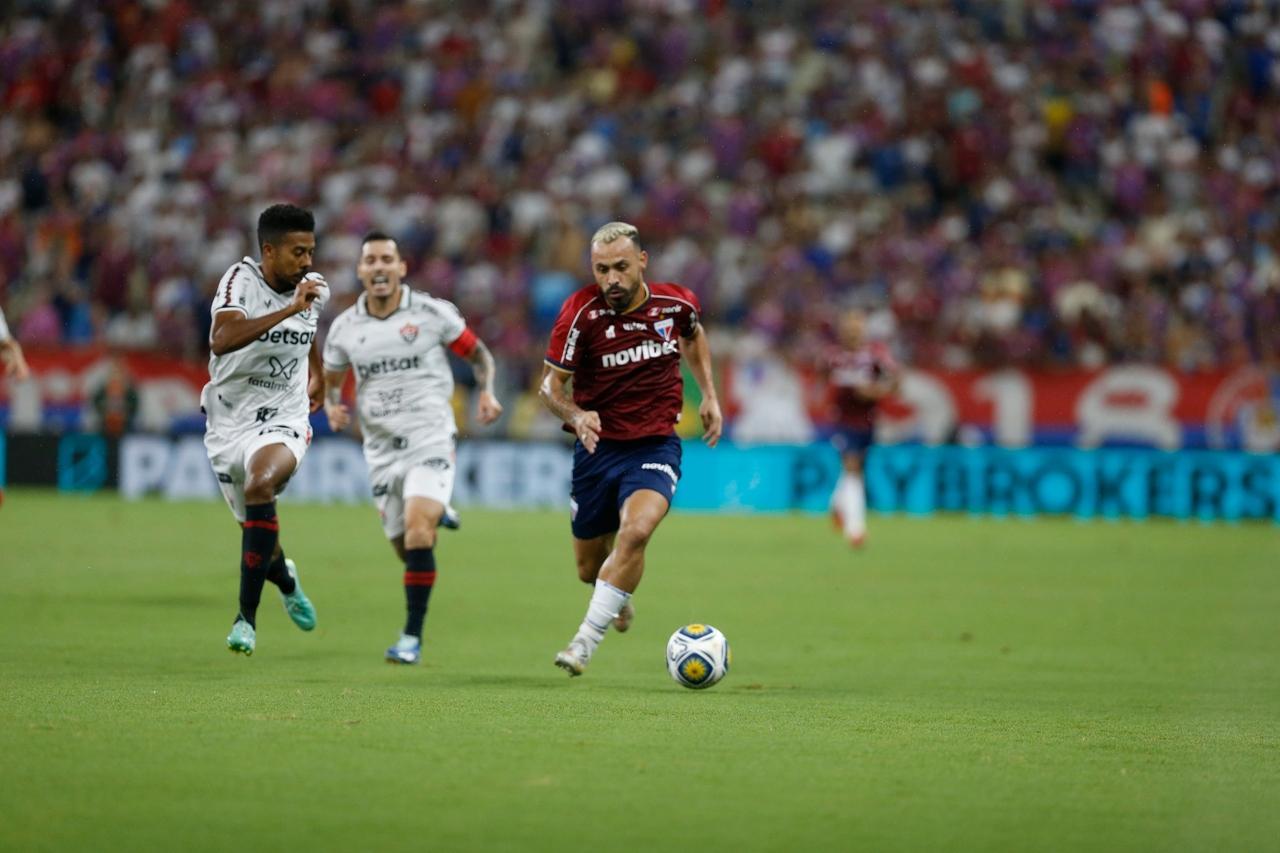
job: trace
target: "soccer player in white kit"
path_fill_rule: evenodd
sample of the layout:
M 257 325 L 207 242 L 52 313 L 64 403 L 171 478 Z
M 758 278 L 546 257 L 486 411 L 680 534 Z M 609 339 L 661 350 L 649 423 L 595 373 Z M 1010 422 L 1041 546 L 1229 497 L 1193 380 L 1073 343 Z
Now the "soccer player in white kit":
M 306 453 L 312 435 L 307 415 L 320 407 L 323 387 L 316 324 L 330 293 L 322 277 L 310 272 L 315 249 L 314 218 L 309 211 L 293 205 L 277 203 L 259 216 L 257 236 L 262 263 L 247 257 L 230 267 L 221 279 L 212 304 L 210 380 L 201 393 L 201 405 L 207 416 L 205 445 L 223 495 L 242 528 L 239 609 L 226 643 L 232 651 L 251 656 L 256 646 L 256 612 L 266 579 L 280 588 L 287 614 L 300 629 L 311 631 L 316 624 L 316 612 L 297 580 L 296 566 L 280 549 L 275 501 Z
M 20 345 L 11 335 L 2 310 L 0 310 L 0 365 L 3 365 L 3 374 L 17 381 L 24 381 L 29 377 L 30 372 Z M 0 503 L 3 502 L 4 492 L 0 487 Z
M 8 327 L 2 310 L 0 310 L 0 362 L 4 367 L 4 373 L 15 380 L 22 381 L 27 379 L 30 374 L 21 346 L 11 334 Z
M 407 620 L 399 640 L 384 655 L 390 663 L 416 664 L 420 660 L 422 627 L 436 575 L 434 548 L 437 531 L 451 498 L 455 474 L 456 425 L 451 403 L 454 385 L 445 346 L 471 363 L 478 386 L 478 420 L 482 425 L 495 422 L 503 410 L 493 391 L 495 367 L 491 353 L 451 303 L 414 290 L 402 281 L 408 269 L 393 238 L 377 230 L 364 236 L 357 271 L 365 292 L 332 323 L 323 351 L 326 413 L 331 427 L 338 432 L 350 424 L 350 413 L 340 397 L 349 368 L 356 372 L 356 402 L 370 482 L 385 533 L 403 564 Z

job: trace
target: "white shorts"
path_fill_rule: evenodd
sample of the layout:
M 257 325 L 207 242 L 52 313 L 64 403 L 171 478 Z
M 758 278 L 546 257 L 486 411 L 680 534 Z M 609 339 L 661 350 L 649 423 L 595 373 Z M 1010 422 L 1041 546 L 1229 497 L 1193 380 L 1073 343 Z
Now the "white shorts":
M 405 503 L 411 497 L 423 497 L 447 506 L 451 500 L 456 470 L 456 453 L 452 442 L 422 449 L 414 453 L 412 457 L 370 470 L 370 483 L 386 537 L 392 540 L 405 532 Z
M 265 424 L 260 427 L 226 433 L 213 429 L 207 429 L 204 440 L 209 459 L 224 498 L 236 519 L 242 523 L 245 519 L 245 505 L 244 488 L 246 464 L 259 449 L 274 444 L 284 444 L 295 457 L 295 470 L 301 463 L 311 441 L 312 435 L 309 421 L 298 422 Z

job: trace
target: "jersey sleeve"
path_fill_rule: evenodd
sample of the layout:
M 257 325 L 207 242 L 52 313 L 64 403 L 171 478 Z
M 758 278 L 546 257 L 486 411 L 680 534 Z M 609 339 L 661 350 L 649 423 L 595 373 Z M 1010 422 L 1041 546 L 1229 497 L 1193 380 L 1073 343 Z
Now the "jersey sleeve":
M 350 356 L 346 344 L 346 330 L 348 325 L 345 314 L 336 319 L 331 326 L 322 351 L 322 362 L 325 370 L 338 372 L 346 370 L 350 365 Z
M 318 289 L 316 299 L 312 302 L 312 307 L 315 311 L 317 317 L 321 317 L 331 297 L 331 291 L 326 282 Z
M 679 333 L 681 337 L 688 338 L 692 337 L 700 323 L 701 308 L 700 303 L 696 295 L 686 288 L 679 287 L 680 298 L 689 304 L 690 309 L 680 315 L 680 324 Z
M 546 363 L 560 370 L 571 373 L 575 371 L 580 361 L 581 346 L 583 342 L 580 338 L 583 331 L 584 310 L 588 300 L 584 300 L 579 293 L 568 299 L 563 305 L 552 329 L 544 359 Z
M 892 352 L 892 349 L 886 344 L 882 342 L 877 342 L 874 347 L 873 351 L 877 368 L 882 376 L 893 376 L 899 373 L 900 367 Z
M 459 355 L 465 357 L 475 346 L 476 336 L 467 326 L 466 322 L 461 313 L 454 304 L 446 300 L 435 299 L 434 303 L 440 324 L 439 333 L 439 339 L 441 344 L 449 348 Z
M 2 310 L 0 310 L 0 343 L 3 343 L 11 339 L 11 333 L 6 323 L 4 315 Z
M 247 316 L 248 312 L 247 303 L 247 289 L 253 279 L 253 274 L 242 262 L 234 265 L 224 274 L 218 285 L 211 307 L 211 313 L 215 315 L 223 311 L 237 311 Z

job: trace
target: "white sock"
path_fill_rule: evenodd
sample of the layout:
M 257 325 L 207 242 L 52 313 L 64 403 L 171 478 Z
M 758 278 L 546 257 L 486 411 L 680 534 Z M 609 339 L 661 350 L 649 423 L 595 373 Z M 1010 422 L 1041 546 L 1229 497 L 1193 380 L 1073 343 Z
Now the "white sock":
M 866 531 L 866 512 L 865 491 L 861 475 L 846 473 L 846 483 L 842 497 L 841 506 L 841 512 L 845 535 L 850 538 L 858 538 L 864 536 Z
M 839 514 L 843 514 L 844 498 L 844 494 L 847 484 L 848 475 L 847 472 L 842 472 L 838 479 L 829 501 L 829 509 Z
M 597 579 L 585 617 L 573 639 L 574 643 L 582 645 L 586 650 L 588 658 L 592 655 L 604 637 L 605 633 L 631 595 L 615 587 L 603 580 Z

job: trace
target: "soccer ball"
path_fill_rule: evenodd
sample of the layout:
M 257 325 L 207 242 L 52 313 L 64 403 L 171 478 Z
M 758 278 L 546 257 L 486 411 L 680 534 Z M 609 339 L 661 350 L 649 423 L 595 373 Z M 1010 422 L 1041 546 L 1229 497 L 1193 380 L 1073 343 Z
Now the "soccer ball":
M 671 636 L 666 648 L 666 660 L 669 673 L 678 684 L 693 689 L 707 688 L 719 682 L 728 672 L 732 660 L 729 644 L 724 634 L 710 625 L 690 624 L 679 629 Z

